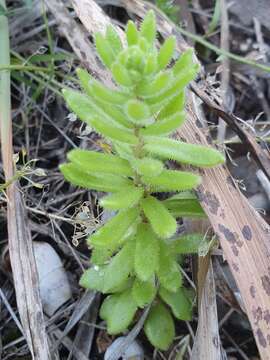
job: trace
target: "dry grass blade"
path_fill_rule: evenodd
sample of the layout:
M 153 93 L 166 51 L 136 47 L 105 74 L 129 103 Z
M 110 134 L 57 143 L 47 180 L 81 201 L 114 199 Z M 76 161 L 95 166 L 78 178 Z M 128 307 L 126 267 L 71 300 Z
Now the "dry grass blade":
M 30 232 L 25 214 L 25 210 L 17 184 L 13 183 L 7 188 L 8 224 L 9 248 L 11 264 L 12 268 L 18 308 L 25 336 L 30 350 L 34 359 L 46 360 L 50 359 L 41 304 L 38 287 L 38 280 Z M 13 159 L 12 138 L 11 115 L 10 90 L 10 74 L 7 70 L 0 73 L 0 116 L 2 156 L 6 180 L 13 178 Z M 8 22 L 6 17 L 3 13 L 0 17 L 0 66 L 8 66 L 10 62 L 9 57 L 9 41 Z M 1 9 L 5 8 L 5 1 L 0 0 Z

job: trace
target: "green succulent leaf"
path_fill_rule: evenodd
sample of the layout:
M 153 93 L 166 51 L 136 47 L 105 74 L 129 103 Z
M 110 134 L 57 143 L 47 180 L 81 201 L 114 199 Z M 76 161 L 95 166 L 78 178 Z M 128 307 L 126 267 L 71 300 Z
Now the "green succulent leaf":
M 93 113 L 94 110 L 90 100 L 88 96 L 77 91 L 70 89 L 63 89 L 62 91 L 64 98 L 68 105 L 71 110 L 83 121 L 89 122 L 88 121 L 89 119 Z
M 179 265 L 177 263 L 175 259 L 175 254 L 173 254 L 165 243 L 161 241 L 160 244 L 160 249 L 159 268 L 157 273 L 160 284 L 167 290 L 172 292 L 176 292 L 182 285 L 182 275 L 179 269 Z
M 111 89 L 105 86 L 101 83 L 93 78 L 88 72 L 84 70 L 79 68 L 77 70 L 77 74 L 80 80 L 81 85 L 89 97 L 99 100 L 108 104 L 122 105 L 124 103 L 128 100 L 130 96 L 125 92 Z
M 108 173 L 118 175 L 128 176 L 132 176 L 134 173 L 128 161 L 117 156 L 116 155 L 100 153 L 95 151 L 82 150 L 78 149 L 73 149 L 68 154 L 68 159 L 75 164 L 83 171 L 90 174 L 94 172 L 101 173 Z
M 164 93 L 166 89 L 169 89 L 173 80 L 173 74 L 171 70 L 166 70 L 168 71 L 161 72 L 157 74 L 157 75 L 152 82 L 148 83 L 146 82 L 137 87 L 137 89 L 138 95 L 144 99 L 150 99 L 156 96 L 158 95 L 156 94 Z
M 176 113 L 182 112 L 184 110 L 185 100 L 185 93 L 186 92 L 182 91 L 170 100 L 167 105 L 162 108 L 157 117 L 157 120 L 160 121 L 169 118 L 175 114 Z
M 130 208 L 132 209 L 123 210 L 121 211 L 104 225 L 98 229 L 98 231 L 89 237 L 87 241 L 91 245 L 99 247 L 112 248 L 117 248 L 123 239 L 126 233 L 133 223 L 135 223 L 138 218 L 139 214 L 137 208 Z
M 138 307 L 143 308 L 147 305 L 151 303 L 155 297 L 157 290 L 155 284 L 155 282 L 153 278 L 147 281 L 142 281 L 137 278 L 136 278 L 133 284 L 132 290 L 132 294 L 135 301 Z
M 141 134 L 150 136 L 165 135 L 170 134 L 170 133 L 175 131 L 184 123 L 185 119 L 185 113 L 182 111 L 180 111 L 169 116 L 169 117 L 162 120 L 159 120 L 147 127 L 141 130 Z
M 112 140 L 116 140 L 122 142 L 135 145 L 138 143 L 138 139 L 133 133 L 131 130 L 118 127 L 98 118 L 92 118 L 90 123 L 91 125 L 95 130 L 106 138 L 108 138 Z
M 107 267 L 106 267 L 104 275 L 104 279 L 103 292 L 107 293 L 108 292 L 118 287 L 125 282 L 128 278 L 133 269 L 134 263 L 134 256 L 135 242 L 130 239 L 123 247 L 111 260 Z
M 161 90 L 158 94 L 154 93 L 153 92 L 153 96 L 150 96 L 144 99 L 150 105 L 155 105 L 152 109 L 157 110 L 161 109 L 163 105 L 164 106 L 174 97 L 181 93 L 187 84 L 192 80 L 194 80 L 198 72 L 198 66 L 196 65 L 192 65 L 194 66 L 188 68 L 185 72 L 180 72 L 180 74 L 175 77 L 174 81 L 171 82 L 169 87 L 164 88 L 162 92 Z
M 108 174 L 101 176 L 93 176 L 83 171 L 76 164 L 70 163 L 60 165 L 60 169 L 66 180 L 75 185 L 84 188 L 99 191 L 111 192 L 115 192 L 119 191 L 119 187 L 132 185 L 131 180 L 115 175 Z
M 117 83 L 122 86 L 126 87 L 130 87 L 134 85 L 134 84 L 127 69 L 119 62 L 117 61 L 113 63 L 111 70 L 114 78 Z
M 104 286 L 104 281 L 105 267 L 103 266 L 95 266 L 91 268 L 86 270 L 82 276 L 80 280 L 80 286 L 81 286 L 88 289 L 96 290 L 102 292 L 103 292 Z
M 153 44 L 156 38 L 156 20 L 154 11 L 150 10 L 147 14 L 143 21 L 141 25 L 140 31 L 140 35 L 146 39 L 151 45 Z
M 142 208 L 154 231 L 158 236 L 164 238 L 168 238 L 172 236 L 176 232 L 177 224 L 175 219 L 161 201 L 151 196 L 148 196 L 141 201 Z
M 163 70 L 168 65 L 171 60 L 174 53 L 176 40 L 174 36 L 170 36 L 172 37 L 167 38 L 161 47 L 158 56 L 158 62 L 159 70 Z
M 186 217 L 205 218 L 206 216 L 204 211 L 196 197 L 193 193 L 189 192 L 185 191 L 187 192 L 182 192 L 175 195 L 163 201 L 164 205 L 167 207 L 171 214 L 175 217 Z
M 153 177 L 142 176 L 142 181 L 146 184 L 151 186 L 156 191 L 161 191 L 159 192 L 166 191 L 164 192 L 171 191 L 178 191 L 189 190 L 194 188 L 198 186 L 201 182 L 201 177 L 192 173 L 188 172 L 172 170 L 164 170 L 160 175 Z
M 146 57 L 144 71 L 144 73 L 146 76 L 154 74 L 157 71 L 158 65 L 156 52 L 151 51 Z
M 175 75 L 176 75 L 188 68 L 193 62 L 193 49 L 191 48 L 184 52 L 176 62 L 174 66 L 173 67 L 173 71 Z
M 133 99 L 135 100 L 130 100 L 126 103 L 125 108 L 125 112 L 129 119 L 131 121 L 136 124 L 141 125 L 149 124 L 149 123 L 153 122 L 149 108 L 146 104 L 138 100 Z
M 180 237 L 172 241 L 170 246 L 171 250 L 173 253 L 182 254 L 194 254 L 198 253 L 200 248 L 203 244 L 205 240 L 205 239 L 204 235 L 195 233 L 193 234 L 189 234 L 183 235 Z
M 173 319 L 170 313 L 164 305 L 159 302 L 152 307 L 150 311 L 147 319 L 144 326 L 144 330 L 147 337 L 151 344 L 155 347 L 161 350 L 167 350 L 173 341 L 175 334 L 175 329 Z
M 114 335 L 122 332 L 127 329 L 132 321 L 137 309 L 136 303 L 132 295 L 131 289 L 128 289 L 123 292 L 119 294 L 115 294 L 110 296 L 105 299 L 101 307 L 100 312 L 100 317 L 107 322 L 108 334 Z
M 142 223 L 138 225 L 136 237 L 136 243 L 134 265 L 135 273 L 141 281 L 148 281 L 153 276 L 159 265 L 158 261 L 159 257 L 159 243 L 155 235 L 149 225 L 149 224 Z
M 144 157 L 146 158 L 138 159 L 134 159 L 132 163 L 134 169 L 138 174 L 148 176 L 156 176 L 160 174 L 163 171 L 164 167 L 162 162 L 156 159 L 148 158 L 150 157 Z
M 123 47 L 121 40 L 116 30 L 113 26 L 109 24 L 107 27 L 106 32 L 106 39 L 110 46 L 115 56 L 116 56 L 122 51 Z
M 218 151 L 209 147 L 204 146 L 185 143 L 177 140 L 163 138 L 157 137 L 147 138 L 147 143 L 143 148 L 150 153 L 160 157 L 164 159 L 168 159 L 175 160 L 181 163 L 188 164 L 195 166 L 207 168 L 208 167 L 212 167 L 224 163 L 225 160 L 223 155 Z
M 139 37 L 139 33 L 136 27 L 136 26 L 133 21 L 129 20 L 127 24 L 126 30 L 126 34 L 127 40 L 129 46 L 136 45 L 138 43 Z
M 166 289 L 162 287 L 161 287 L 159 291 L 159 294 L 162 300 L 171 307 L 173 314 L 177 319 L 186 321 L 190 321 L 192 318 L 192 301 L 187 295 L 187 293 L 183 287 L 179 288 L 176 292 L 171 292 Z
M 110 68 L 115 58 L 115 55 L 112 48 L 111 47 L 110 43 L 107 40 L 101 33 L 96 33 L 95 36 L 95 43 L 96 49 L 100 57 L 100 58 L 106 67 Z
M 144 191 L 142 187 L 129 186 L 130 187 L 125 187 L 116 193 L 103 197 L 100 201 L 100 205 L 105 208 L 111 210 L 125 209 L 128 208 L 132 207 L 138 204 L 144 193 Z

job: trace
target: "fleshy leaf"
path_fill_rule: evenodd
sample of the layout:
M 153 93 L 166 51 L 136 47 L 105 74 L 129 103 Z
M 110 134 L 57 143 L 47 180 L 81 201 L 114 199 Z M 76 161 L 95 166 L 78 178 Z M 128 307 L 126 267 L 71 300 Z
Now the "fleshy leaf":
M 163 92 L 170 87 L 173 80 L 173 74 L 171 70 L 166 70 L 168 71 L 161 72 L 156 76 L 152 82 L 148 83 L 146 82 L 139 86 L 138 85 L 137 91 L 140 96 L 145 99 L 152 98 Z
M 66 180 L 74 185 L 82 187 L 88 189 L 97 190 L 95 191 L 115 192 L 119 191 L 119 187 L 132 185 L 132 183 L 129 179 L 121 177 L 116 175 L 106 174 L 106 176 L 93 176 L 88 174 L 84 172 L 73 163 L 69 163 L 60 165 L 60 169 Z
M 127 41 L 129 46 L 136 45 L 139 39 L 139 33 L 136 27 L 136 26 L 133 21 L 129 20 L 127 24 L 126 31 Z
M 90 123 L 96 131 L 105 137 L 110 139 L 115 140 L 126 143 L 136 145 L 138 142 L 138 140 L 131 130 L 118 127 L 98 118 L 93 118 Z
M 102 61 L 106 67 L 110 68 L 115 58 L 115 55 L 109 43 L 106 38 L 104 38 L 102 34 L 98 32 L 98 33 L 95 34 L 95 43 L 96 49 Z
M 82 121 L 86 121 L 87 122 L 89 118 L 93 115 L 94 110 L 90 100 L 88 96 L 77 91 L 70 89 L 63 89 L 62 91 L 64 98 L 67 103 L 69 107 Z
M 154 11 L 150 10 L 147 14 L 143 21 L 141 25 L 140 31 L 140 35 L 144 37 L 151 45 L 153 44 L 156 38 L 156 20 L 155 16 Z
M 135 271 L 139 279 L 143 281 L 146 281 L 150 279 L 158 268 L 159 250 L 159 243 L 155 235 L 148 224 L 141 223 L 138 227 L 136 237 L 136 243 L 134 265 Z
M 209 147 L 198 145 L 190 144 L 175 140 L 171 139 L 156 137 L 151 138 L 147 139 L 147 143 L 144 148 L 147 151 L 164 159 L 169 159 L 178 161 L 181 163 L 190 164 L 194 166 L 201 167 L 210 167 L 218 165 L 224 163 L 225 160 L 223 155 L 218 151 Z
M 131 87 L 133 84 L 133 82 L 131 78 L 130 77 L 128 70 L 119 62 L 114 62 L 111 69 L 113 76 L 116 82 L 120 85 L 126 87 Z
M 176 191 L 189 190 L 194 188 L 199 185 L 201 181 L 201 177 L 192 173 L 188 172 L 172 170 L 164 170 L 160 175 L 153 177 L 149 177 L 143 176 L 142 181 L 146 184 L 152 186 L 155 191 Z
M 126 103 L 125 108 L 125 112 L 128 116 L 129 120 L 136 124 L 141 125 L 139 124 L 143 125 L 148 124 L 154 121 L 151 116 L 148 106 L 144 103 L 138 100 L 133 99 L 135 100 L 130 100 Z
M 96 290 L 102 292 L 103 292 L 104 286 L 104 278 L 105 270 L 104 272 L 105 267 L 103 266 L 95 266 L 91 268 L 86 270 L 82 276 L 80 280 L 80 286 L 81 286 L 88 289 Z
M 173 216 L 178 217 L 196 217 L 202 218 L 206 217 L 205 213 L 195 195 L 190 192 L 181 192 L 163 201 L 164 205 L 166 206 Z
M 160 284 L 165 288 L 170 291 L 175 292 L 182 286 L 182 275 L 179 269 L 179 265 L 177 263 L 175 259 L 175 255 L 169 251 L 168 246 L 164 242 L 160 241 L 160 254 L 159 263 L 158 276 Z
M 165 69 L 167 65 L 168 65 L 172 58 L 174 51 L 175 47 L 175 43 L 176 41 L 174 36 L 170 36 L 172 37 L 167 38 L 161 47 L 158 56 L 158 60 L 159 70 Z
M 173 65 L 173 70 L 175 75 L 179 74 L 180 72 L 189 67 L 193 64 L 193 59 L 192 61 L 193 53 L 193 49 L 191 48 L 184 52 L 176 62 L 174 66 Z
M 128 230 L 131 225 L 135 222 L 138 217 L 138 208 L 130 208 L 132 209 L 123 210 L 121 211 L 103 226 L 94 234 L 89 237 L 87 241 L 91 245 L 108 248 L 118 246 L 121 242 L 125 234 Z
M 84 70 L 79 68 L 77 70 L 77 74 L 80 80 L 82 86 L 85 91 L 89 96 L 107 103 L 112 104 L 121 105 L 129 99 L 129 95 L 127 93 L 111 89 L 105 86 L 101 83 L 93 78 L 88 72 Z
M 118 53 L 122 51 L 123 46 L 119 36 L 117 32 L 113 26 L 109 24 L 106 29 L 106 39 L 110 46 L 115 56 L 119 54 Z
M 189 321 L 192 319 L 192 303 L 191 299 L 189 299 L 185 290 L 183 287 L 179 288 L 176 292 L 171 292 L 161 287 L 159 291 L 159 294 L 163 301 L 169 305 L 170 306 L 175 317 L 180 320 Z
M 120 333 L 127 329 L 132 321 L 137 309 L 137 306 L 131 292 L 131 289 L 128 289 L 123 292 L 119 294 L 115 294 L 110 296 L 105 299 L 101 307 L 100 312 L 100 317 L 107 322 L 108 333 L 112 335 Z
M 163 135 L 169 134 L 174 131 L 175 131 L 184 123 L 185 119 L 185 113 L 183 111 L 172 114 L 169 117 L 162 120 L 157 120 L 156 122 L 141 130 L 141 134 L 144 135 L 152 135 L 150 136 Z
M 195 234 L 190 234 L 182 235 L 182 236 L 178 238 L 173 240 L 170 244 L 171 251 L 178 254 L 190 254 L 194 253 L 194 254 L 198 253 L 199 249 L 202 245 L 204 241 L 205 237 L 201 234 L 199 234 L 193 233 Z
M 145 62 L 144 73 L 145 75 L 149 75 L 154 74 L 157 70 L 158 65 L 157 62 L 157 57 L 156 52 L 150 52 L 146 58 Z
M 153 300 L 155 296 L 157 291 L 155 285 L 154 279 L 150 279 L 149 281 L 142 281 L 136 278 L 133 285 L 132 290 L 132 294 L 137 306 L 142 308 L 151 303 Z
M 173 115 L 176 113 L 182 112 L 184 110 L 185 100 L 185 94 L 183 90 L 182 92 L 171 99 L 168 103 L 159 113 L 157 119 L 157 121 L 160 121 L 172 116 Z
M 133 175 L 133 171 L 128 161 L 117 156 L 110 154 L 106 154 L 93 151 L 74 149 L 68 153 L 68 159 L 77 165 L 83 171 L 90 174 L 93 172 L 108 173 L 118 175 L 131 176 Z
M 161 350 L 167 350 L 173 341 L 175 335 L 175 331 L 173 319 L 170 313 L 164 305 L 159 302 L 152 307 L 150 311 L 147 319 L 144 326 L 144 330 L 147 337 L 152 345 L 157 348 Z
M 121 285 L 125 281 L 126 281 L 129 275 L 133 269 L 134 259 L 134 254 L 135 242 L 130 239 L 123 247 L 111 260 L 105 270 L 104 279 L 104 285 L 103 292 L 108 292 L 113 289 Z
M 147 158 L 138 159 L 134 159 L 132 163 L 132 164 L 134 168 L 140 175 L 151 176 L 155 176 L 160 174 L 163 170 L 164 169 L 163 164 L 162 162 L 156 159 L 149 158 L 145 157 Z
M 130 187 L 125 187 L 116 193 L 103 197 L 100 201 L 100 205 L 105 208 L 111 210 L 125 209 L 134 206 L 139 202 L 143 195 L 144 191 L 142 187 L 128 186 Z
M 160 237 L 164 238 L 168 238 L 172 236 L 176 232 L 177 224 L 175 219 L 161 201 L 151 196 L 149 196 L 141 201 L 143 211 L 145 215 L 149 221 L 155 233 Z

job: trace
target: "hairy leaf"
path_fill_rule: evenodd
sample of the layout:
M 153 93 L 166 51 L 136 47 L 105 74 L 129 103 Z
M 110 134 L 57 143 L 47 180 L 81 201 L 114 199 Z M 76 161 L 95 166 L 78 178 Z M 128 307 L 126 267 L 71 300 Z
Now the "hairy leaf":
M 170 117 L 176 113 L 178 113 L 184 110 L 185 100 L 185 95 L 184 91 L 182 91 L 170 100 L 166 106 L 160 111 L 157 117 L 157 120 L 160 121 Z
M 80 82 L 83 88 L 87 94 L 95 99 L 111 104 L 121 105 L 129 99 L 129 95 L 127 93 L 115 90 L 113 90 L 105 86 L 98 81 L 93 78 L 88 72 L 84 70 L 79 68 L 78 70 L 77 68 L 77 74 L 80 80 Z
M 170 245 L 171 251 L 178 254 L 185 254 L 198 253 L 200 247 L 203 243 L 205 238 L 202 234 L 198 234 L 194 233 L 195 234 L 190 234 L 182 235 L 182 236 L 178 238 L 173 240 Z
M 193 59 L 192 61 L 193 55 L 193 49 L 191 48 L 187 50 L 186 50 L 176 62 L 174 66 L 173 67 L 173 71 L 175 75 L 179 74 L 179 73 L 184 71 L 184 70 L 189 68 L 193 63 Z
M 170 306 L 175 317 L 180 320 L 189 321 L 192 319 L 192 303 L 191 299 L 189 299 L 185 290 L 183 287 L 179 288 L 176 292 L 171 292 L 161 287 L 159 291 L 159 294 L 163 301 L 169 305 Z
M 143 83 L 139 86 L 137 88 L 138 95 L 142 97 L 144 99 L 152 98 L 163 92 L 170 87 L 173 80 L 173 74 L 171 70 L 166 70 L 168 71 L 161 72 L 155 77 L 153 81 L 149 83 L 145 82 Z
M 167 38 L 161 47 L 158 56 L 158 60 L 159 70 L 163 70 L 168 65 L 172 58 L 175 48 L 175 46 L 176 40 L 174 36 L 169 36 L 171 37 Z
M 138 140 L 131 130 L 118 127 L 98 118 L 93 118 L 90 123 L 96 131 L 105 137 L 110 139 L 115 140 L 126 143 L 136 145 L 138 142 Z
M 117 294 L 112 295 L 106 298 L 103 303 L 100 310 L 100 317 L 104 320 L 106 320 L 108 329 L 108 333 L 112 335 L 120 333 L 127 329 L 132 321 L 137 309 L 137 306 L 131 292 L 131 289 L 126 289 L 123 293 Z
M 154 11 L 150 10 L 145 17 L 141 25 L 140 31 L 140 35 L 144 37 L 151 45 L 153 44 L 156 38 L 156 20 L 155 16 Z
M 78 149 L 74 149 L 68 153 L 68 159 L 74 163 L 83 171 L 90 174 L 93 172 L 108 173 L 127 176 L 132 176 L 134 173 L 128 161 L 117 156 L 116 155 L 100 153 L 95 151 L 82 150 Z
M 194 166 L 203 167 L 205 168 L 215 166 L 221 164 L 225 161 L 224 156 L 218 151 L 209 147 L 204 146 L 185 143 L 180 141 L 171 139 L 156 137 L 151 138 L 147 139 L 147 143 L 144 148 L 147 151 L 164 159 L 170 159 L 178 161 L 181 163 L 190 164 Z
M 87 241 L 91 245 L 108 248 L 114 248 L 118 246 L 121 242 L 125 234 L 128 230 L 131 225 L 137 220 L 139 214 L 137 208 L 130 208 L 132 209 L 123 210 L 121 211 L 103 226 L 94 234 L 89 237 Z
M 185 119 L 185 113 L 182 111 L 175 113 L 162 120 L 157 120 L 156 122 L 141 130 L 141 134 L 144 135 L 148 135 L 153 136 L 170 134 L 172 132 L 176 130 L 184 123 Z
M 131 121 L 136 124 L 141 125 L 145 125 L 150 123 L 153 122 L 153 118 L 151 116 L 148 106 L 144 103 L 138 100 L 130 100 L 126 103 L 125 108 L 125 112 L 129 119 Z
M 154 279 L 153 278 L 148 281 L 142 281 L 136 278 L 133 285 L 132 290 L 132 294 L 137 306 L 142 308 L 151 303 L 153 300 L 155 296 L 157 291 L 155 285 Z
M 98 32 L 98 33 L 95 34 L 95 43 L 96 49 L 100 57 L 100 58 L 106 67 L 110 68 L 115 58 L 115 55 L 113 50 L 110 44 L 107 40 L 108 39 L 104 38 L 102 34 Z
M 97 190 L 95 191 L 115 192 L 119 191 L 119 187 L 131 185 L 133 183 L 129 179 L 121 177 L 116 175 L 106 174 L 106 176 L 94 176 L 90 175 L 83 171 L 74 164 L 72 163 L 68 163 L 60 165 L 60 169 L 66 180 L 74 185 L 82 187 L 88 189 Z
M 150 311 L 147 319 L 144 326 L 144 330 L 147 337 L 152 345 L 157 348 L 161 350 L 167 350 L 173 341 L 175 335 L 175 331 L 173 319 L 170 313 L 164 305 L 159 302 L 152 307 Z
M 128 208 L 132 207 L 138 204 L 144 193 L 144 189 L 140 187 L 130 186 L 129 187 L 125 187 L 121 189 L 116 193 L 103 197 L 100 201 L 100 205 L 105 208 L 111 210 L 125 209 Z
M 133 86 L 133 82 L 131 78 L 127 69 L 119 62 L 114 62 L 111 69 L 113 76 L 116 82 L 120 85 L 125 87 L 129 87 Z
M 134 263 L 135 272 L 140 280 L 145 281 L 149 280 L 153 276 L 155 272 L 158 268 L 159 250 L 159 243 L 155 235 L 148 224 L 141 223 L 138 227 L 136 238 L 135 258 Z
M 164 170 L 160 175 L 153 177 L 149 177 L 143 176 L 142 181 L 146 184 L 152 186 L 155 191 L 176 191 L 189 190 L 194 188 L 199 185 L 201 181 L 201 177 L 197 175 L 187 172 L 171 170 Z
M 139 37 L 139 33 L 136 27 L 136 26 L 133 21 L 129 20 L 127 24 L 126 30 L 126 34 L 127 40 L 129 46 L 136 45 L 138 43 Z
M 169 198 L 164 201 L 163 202 L 165 206 L 166 206 L 173 216 L 178 217 L 196 217 L 202 218 L 206 217 L 205 213 L 195 195 L 190 192 L 181 192 Z
M 138 159 L 134 159 L 132 163 L 133 167 L 136 171 L 138 173 L 141 175 L 150 176 L 154 176 L 158 175 L 163 171 L 164 167 L 162 162 L 156 159 L 145 157 L 146 158 Z
M 103 266 L 95 266 L 91 268 L 86 270 L 82 276 L 80 280 L 80 286 L 81 286 L 88 289 L 96 290 L 102 292 L 103 292 L 104 286 L 104 281 L 105 267 Z
M 125 281 L 126 281 L 129 275 L 133 269 L 134 261 L 134 254 L 135 242 L 130 239 L 123 247 L 111 260 L 109 264 L 105 270 L 104 279 L 103 292 L 108 292 L 113 289 L 121 285 Z
M 121 52 L 123 48 L 123 46 L 120 38 L 117 32 L 113 26 L 109 24 L 107 27 L 106 32 L 106 39 L 110 46 L 115 56 L 117 56 L 119 52 Z
M 145 215 L 149 221 L 155 233 L 160 237 L 164 238 L 168 238 L 172 236 L 176 232 L 177 224 L 175 219 L 161 201 L 151 196 L 149 196 L 141 201 L 143 211 Z
M 170 291 L 175 292 L 182 286 L 182 276 L 177 263 L 175 259 L 175 255 L 171 252 L 168 247 L 164 242 L 160 241 L 160 253 L 158 274 L 158 278 L 161 285 L 165 288 Z
M 88 96 L 77 91 L 70 89 L 63 89 L 62 91 L 64 98 L 68 105 L 71 110 L 83 121 L 89 122 L 88 121 L 91 117 L 94 111 L 91 101 Z

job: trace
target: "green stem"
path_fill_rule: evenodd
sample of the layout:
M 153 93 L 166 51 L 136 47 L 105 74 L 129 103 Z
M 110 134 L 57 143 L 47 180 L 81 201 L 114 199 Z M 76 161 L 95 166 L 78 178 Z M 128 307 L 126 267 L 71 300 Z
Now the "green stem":
M 50 72 L 51 70 L 51 68 L 42 67 L 36 66 L 16 65 L 2 65 L 1 63 L 0 68 L 0 72 L 3 71 L 7 71 L 5 70 L 12 71 L 29 71 L 46 72 Z

